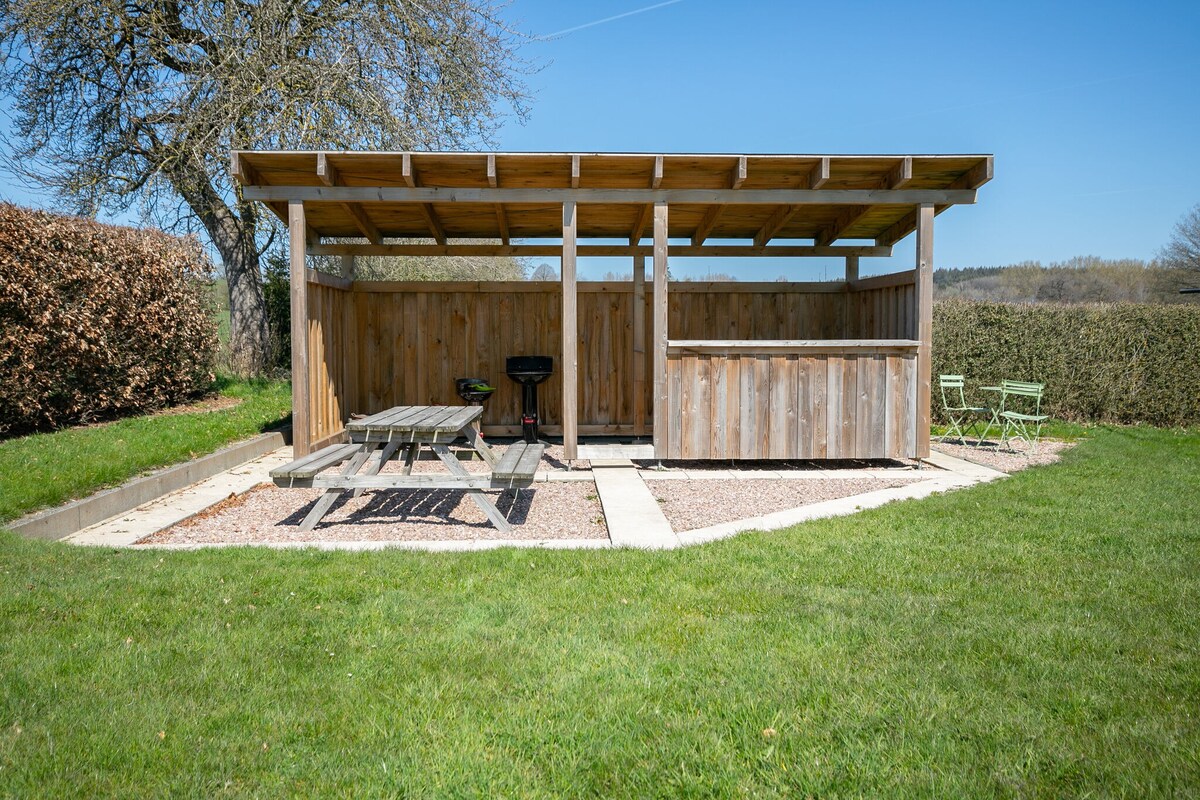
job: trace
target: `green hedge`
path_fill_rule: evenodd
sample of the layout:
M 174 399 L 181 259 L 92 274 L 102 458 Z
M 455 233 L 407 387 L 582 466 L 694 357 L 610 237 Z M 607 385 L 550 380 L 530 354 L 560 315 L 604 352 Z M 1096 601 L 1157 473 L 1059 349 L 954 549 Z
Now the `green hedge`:
M 945 373 L 964 374 L 968 382 L 968 400 L 988 400 L 976 387 L 1008 379 L 1045 382 L 1047 412 L 1061 420 L 1151 424 L 1163 426 L 1200 423 L 1200 304 L 1176 305 L 1112 304 L 1095 305 L 1015 304 L 947 300 L 934 303 L 933 325 L 934 412 L 941 407 L 935 376 Z
M 171 405 L 207 391 L 212 384 L 217 338 L 207 283 L 212 265 L 196 239 L 172 236 L 158 230 L 111 226 L 0 202 L 0 436 L 140 413 Z

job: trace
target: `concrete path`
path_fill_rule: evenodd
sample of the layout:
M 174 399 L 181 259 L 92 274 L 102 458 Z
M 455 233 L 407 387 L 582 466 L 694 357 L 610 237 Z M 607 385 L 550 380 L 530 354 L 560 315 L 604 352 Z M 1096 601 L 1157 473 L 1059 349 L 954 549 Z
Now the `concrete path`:
M 292 461 L 292 447 L 283 447 L 259 458 L 172 493 L 125 513 L 85 528 L 67 537 L 63 541 L 78 544 L 104 546 L 128 546 L 151 534 L 182 521 L 233 495 L 245 493 L 260 483 L 271 481 L 269 471 Z
M 591 460 L 592 470 L 608 528 L 612 545 L 651 549 L 667 549 L 679 546 L 679 541 L 656 499 L 649 490 L 631 461 L 625 459 Z

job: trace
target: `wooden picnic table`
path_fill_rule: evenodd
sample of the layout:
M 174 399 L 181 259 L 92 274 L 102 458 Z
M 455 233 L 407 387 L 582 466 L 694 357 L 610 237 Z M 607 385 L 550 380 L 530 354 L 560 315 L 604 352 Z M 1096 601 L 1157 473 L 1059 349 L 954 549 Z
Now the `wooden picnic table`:
M 531 485 L 545 445 L 516 442 L 498 459 L 473 424 L 482 414 L 482 406 L 398 406 L 365 418 L 350 421 L 346 426 L 350 443 L 332 445 L 270 472 L 275 484 L 284 488 L 326 488 L 301 524 L 300 530 L 312 530 L 344 492 L 352 491 L 355 497 L 367 489 L 464 489 L 497 529 L 510 532 L 511 526 L 484 490 L 517 489 Z M 469 473 L 447 446 L 462 436 L 489 468 L 487 473 Z M 428 446 L 450 473 L 412 475 L 412 469 L 422 446 Z M 400 473 L 379 474 L 384 465 L 393 458 L 404 460 Z M 340 473 L 332 474 L 323 471 L 348 461 Z

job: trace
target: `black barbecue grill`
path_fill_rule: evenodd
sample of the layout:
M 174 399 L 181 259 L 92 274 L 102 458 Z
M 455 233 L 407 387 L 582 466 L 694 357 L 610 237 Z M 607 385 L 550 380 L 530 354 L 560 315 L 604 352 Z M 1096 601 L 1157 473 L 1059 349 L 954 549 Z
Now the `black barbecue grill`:
M 549 356 L 509 356 L 506 360 L 506 373 L 510 379 L 522 386 L 522 414 L 521 423 L 524 442 L 532 444 L 538 442 L 538 419 L 537 386 L 551 375 L 553 370 L 553 359 Z

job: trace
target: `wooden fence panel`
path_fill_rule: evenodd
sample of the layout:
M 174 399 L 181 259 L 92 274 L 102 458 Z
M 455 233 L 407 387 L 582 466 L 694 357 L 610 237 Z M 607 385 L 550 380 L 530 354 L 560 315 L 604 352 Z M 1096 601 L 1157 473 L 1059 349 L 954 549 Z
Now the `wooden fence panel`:
M 668 459 L 801 459 L 908 458 L 914 454 L 916 347 L 841 353 L 754 352 L 750 344 L 721 352 L 696 352 L 674 346 L 668 350 Z
M 557 282 L 470 283 L 343 283 L 310 273 L 308 344 L 312 442 L 317 443 L 338 437 L 350 413 L 371 414 L 399 404 L 459 404 L 453 379 L 478 375 L 497 387 L 481 420 L 489 431 L 508 433 L 519 431 L 520 390 L 504 373 L 505 356 L 545 354 L 553 357 L 556 372 L 539 387 L 540 418 L 549 433 L 561 425 L 561 290 Z M 786 452 L 788 457 L 853 457 L 858 425 L 857 361 L 846 375 L 843 356 L 831 353 L 787 356 L 772 363 L 771 357 L 739 352 L 712 356 L 682 368 L 678 361 L 669 362 L 669 386 L 677 399 L 688 376 L 689 413 L 674 404 L 668 417 L 672 447 L 707 452 L 714 458 L 762 458 L 768 453 Z M 669 285 L 668 331 L 672 339 L 781 340 L 914 338 L 913 285 L 829 291 L 790 284 L 718 284 L 680 282 Z M 580 283 L 578 305 L 580 405 L 580 433 L 633 433 L 635 418 L 633 283 Z M 887 359 L 867 373 L 887 391 L 908 386 L 908 358 Z M 653 359 L 644 358 L 641 386 L 645 433 L 652 428 Z M 912 436 L 902 427 L 885 431 L 889 453 L 907 447 Z M 884 415 L 885 422 L 912 415 L 906 396 Z M 646 320 L 652 318 L 652 292 L 644 298 Z M 652 352 L 651 331 L 645 330 L 644 352 Z

